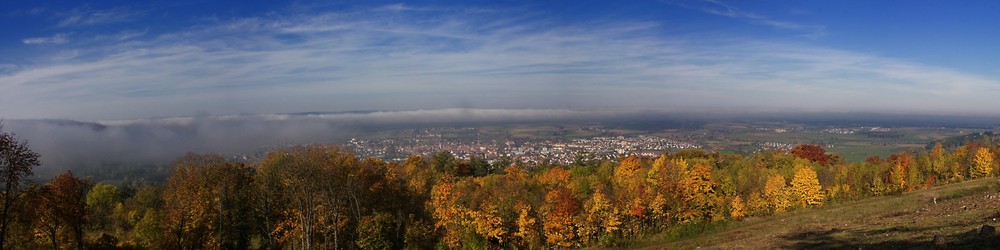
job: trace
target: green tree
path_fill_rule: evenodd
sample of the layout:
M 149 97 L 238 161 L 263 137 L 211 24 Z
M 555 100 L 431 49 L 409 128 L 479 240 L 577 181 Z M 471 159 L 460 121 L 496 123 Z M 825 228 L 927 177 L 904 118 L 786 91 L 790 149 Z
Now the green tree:
M 457 164 L 457 160 L 454 155 L 449 151 L 441 151 L 432 155 L 431 164 L 432 168 L 438 173 L 450 173 L 454 175 L 456 174 L 452 171 L 448 171 L 454 169 Z
M 166 230 L 163 227 L 163 203 L 160 195 L 159 186 L 142 186 L 132 195 L 114 207 L 111 218 L 111 224 L 118 242 L 118 246 L 124 248 L 142 248 L 149 249 L 166 248 L 169 246 L 164 245 L 164 238 Z
M 357 246 L 361 249 L 389 249 L 393 248 L 392 235 L 395 232 L 394 219 L 390 214 L 382 213 L 377 213 L 372 215 L 364 216 L 359 223 L 357 230 L 358 238 L 356 242 Z
M 86 204 L 90 209 L 91 213 L 90 214 L 91 223 L 95 229 L 102 229 L 107 228 L 110 224 L 110 218 L 116 205 L 120 203 L 121 197 L 121 193 L 117 187 L 112 185 L 100 182 L 93 186 L 87 194 L 86 199 Z

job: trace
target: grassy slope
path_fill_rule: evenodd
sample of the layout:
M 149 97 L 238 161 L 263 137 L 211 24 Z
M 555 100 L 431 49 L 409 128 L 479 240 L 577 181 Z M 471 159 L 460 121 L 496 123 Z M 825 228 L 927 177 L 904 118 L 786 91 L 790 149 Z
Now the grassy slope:
M 978 237 L 978 229 L 984 225 L 1000 226 L 1000 179 L 994 178 L 970 181 L 918 191 L 897 196 L 873 198 L 816 208 L 802 209 L 766 218 L 752 218 L 742 222 L 726 225 L 724 229 L 677 241 L 665 242 L 662 236 L 651 238 L 635 246 L 650 249 L 690 249 L 697 248 L 720 249 L 773 249 L 777 248 L 796 249 L 902 249 L 935 249 L 932 240 L 934 235 L 946 236 L 949 248 L 978 248 L 995 249 L 1000 248 L 1000 237 L 994 235 L 990 241 Z

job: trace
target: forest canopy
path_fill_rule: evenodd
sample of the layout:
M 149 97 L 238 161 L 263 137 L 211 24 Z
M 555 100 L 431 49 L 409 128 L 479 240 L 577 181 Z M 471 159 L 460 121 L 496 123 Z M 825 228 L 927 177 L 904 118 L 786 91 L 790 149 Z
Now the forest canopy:
M 3 248 L 195 249 L 206 248 L 245 249 L 331 249 L 524 248 L 622 246 L 643 236 L 697 230 L 716 224 L 875 196 L 892 195 L 965 180 L 997 176 L 996 158 L 999 146 L 986 138 L 947 148 L 938 143 L 928 151 L 900 152 L 884 159 L 872 157 L 862 162 L 847 162 L 815 145 L 801 145 L 789 151 L 778 150 L 746 155 L 690 150 L 662 154 L 656 157 L 623 156 L 615 160 L 581 160 L 567 165 L 533 164 L 458 158 L 445 151 L 426 157 L 414 156 L 400 162 L 358 158 L 353 153 L 332 145 L 297 146 L 270 151 L 259 161 L 243 163 L 215 154 L 188 154 L 173 161 L 170 177 L 161 185 L 117 186 L 84 178 L 67 171 L 45 183 L 27 183 L 23 178 L 37 164 L 37 156 L 12 134 L 2 133 L 2 173 L 20 173 L 5 176 Z

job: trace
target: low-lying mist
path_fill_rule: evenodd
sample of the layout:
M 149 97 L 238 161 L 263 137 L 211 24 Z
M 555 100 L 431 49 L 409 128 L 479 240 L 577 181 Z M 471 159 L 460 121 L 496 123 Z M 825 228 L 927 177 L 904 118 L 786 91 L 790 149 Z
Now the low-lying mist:
M 600 113 L 562 110 L 449 109 L 439 110 L 327 113 L 225 115 L 85 122 L 66 120 L 5 120 L 4 131 L 16 133 L 19 138 L 28 140 L 31 148 L 42 155 L 43 166 L 37 171 L 41 173 L 109 163 L 164 164 L 188 152 L 234 154 L 253 153 L 288 145 L 319 143 L 341 143 L 349 138 L 373 131 L 395 128 L 413 128 L 437 126 L 464 126 L 480 124 L 527 123 L 538 122 L 575 122 L 609 118 L 622 115 L 611 112 Z

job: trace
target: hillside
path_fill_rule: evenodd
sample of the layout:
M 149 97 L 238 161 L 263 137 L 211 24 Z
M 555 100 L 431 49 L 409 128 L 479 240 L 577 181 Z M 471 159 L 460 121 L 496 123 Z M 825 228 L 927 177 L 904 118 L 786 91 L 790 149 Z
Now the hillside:
M 721 230 L 677 241 L 665 243 L 663 239 L 649 239 L 637 247 L 647 249 L 691 249 L 696 248 L 719 249 L 771 249 L 780 248 L 803 249 L 937 249 L 933 241 L 935 235 L 945 236 L 946 248 L 962 249 L 993 248 L 1000 247 L 1000 237 L 995 232 L 992 237 L 979 237 L 982 225 L 1000 226 L 1000 179 L 990 178 L 936 187 L 897 196 L 879 197 L 809 209 L 804 209 L 769 217 L 748 219 L 742 222 L 727 225 Z

